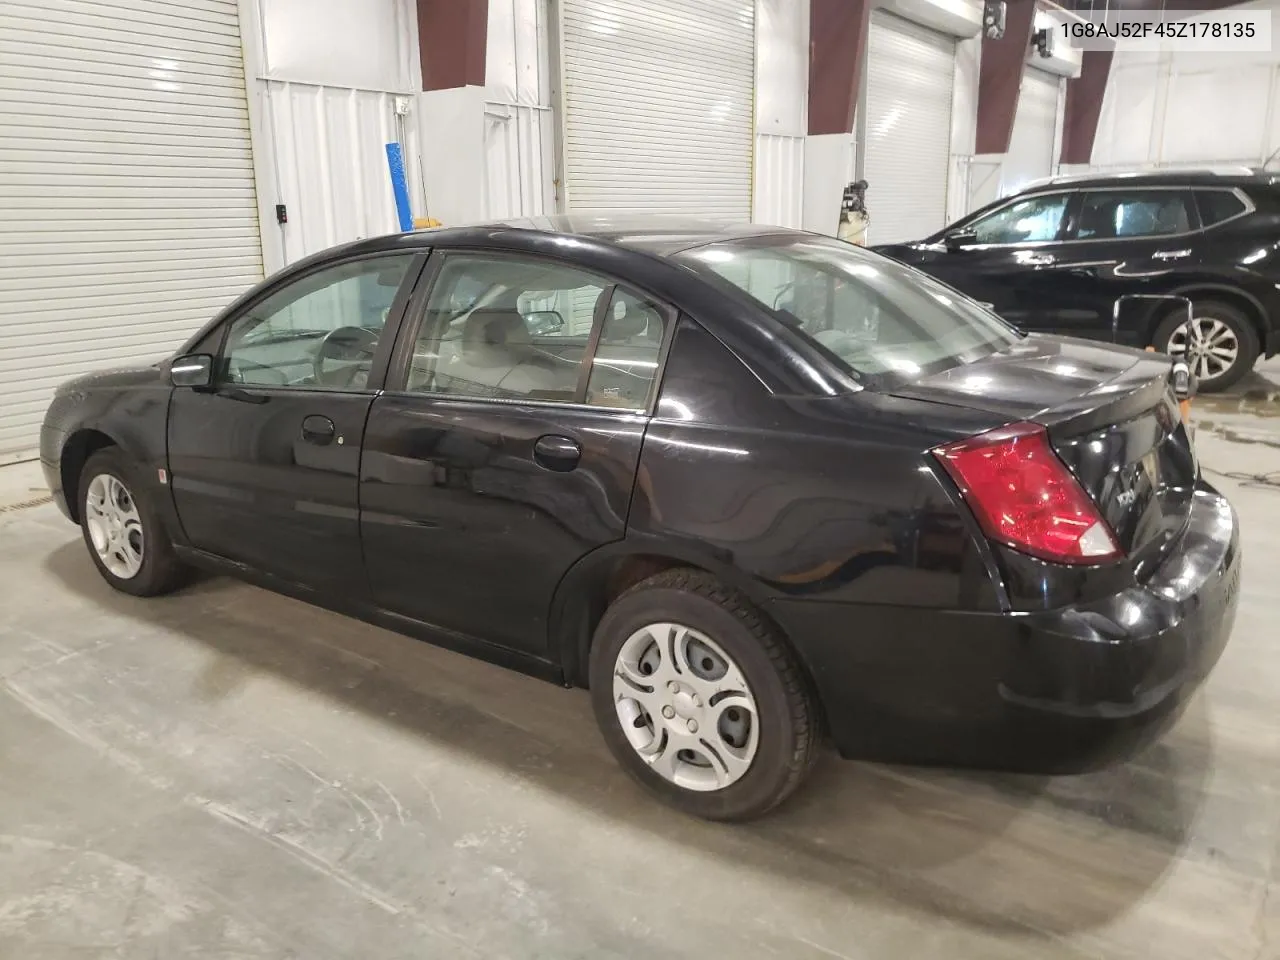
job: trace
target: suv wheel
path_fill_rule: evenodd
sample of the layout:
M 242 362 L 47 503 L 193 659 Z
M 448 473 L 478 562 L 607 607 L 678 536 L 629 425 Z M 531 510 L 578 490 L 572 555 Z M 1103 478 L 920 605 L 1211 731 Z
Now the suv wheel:
M 686 569 L 663 572 L 627 590 L 608 608 L 594 636 L 589 665 L 592 704 L 607 744 L 621 765 L 653 793 L 692 815 L 715 820 L 746 820 L 766 813 L 793 793 L 813 765 L 817 751 L 816 710 L 798 666 L 776 630 L 741 596 L 705 573 Z
M 152 596 L 168 592 L 181 583 L 186 570 L 175 555 L 162 520 L 141 483 L 134 462 L 115 447 L 108 447 L 92 454 L 81 473 L 79 500 L 82 533 L 94 563 L 105 580 L 115 589 L 137 596 Z
M 1220 391 L 1234 384 L 1253 368 L 1260 350 L 1257 334 L 1247 317 L 1235 307 L 1218 301 L 1196 300 L 1192 302 L 1192 319 L 1188 321 L 1181 319 L 1186 314 L 1170 316 L 1157 329 L 1154 339 L 1156 348 L 1172 356 L 1185 360 L 1199 382 L 1199 390 L 1207 393 Z

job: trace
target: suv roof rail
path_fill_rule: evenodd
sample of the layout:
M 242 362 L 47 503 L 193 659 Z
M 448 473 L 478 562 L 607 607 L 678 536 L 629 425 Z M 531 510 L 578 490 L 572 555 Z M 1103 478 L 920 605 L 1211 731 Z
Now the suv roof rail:
M 1105 169 L 1041 178 L 1025 183 L 1021 189 L 1049 186 L 1114 177 L 1120 178 L 1150 176 L 1206 175 L 1229 177 L 1258 175 L 1259 168 L 1242 165 L 1216 165 L 1203 167 L 1158 167 L 1115 169 Z

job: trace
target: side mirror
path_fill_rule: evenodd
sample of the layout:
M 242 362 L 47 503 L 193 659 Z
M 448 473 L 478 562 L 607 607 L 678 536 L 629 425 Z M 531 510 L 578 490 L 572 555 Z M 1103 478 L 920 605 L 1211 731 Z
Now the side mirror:
M 533 311 L 523 315 L 530 334 L 547 334 L 557 332 L 564 328 L 564 318 L 556 311 Z
M 175 358 L 170 365 L 170 379 L 173 386 L 199 388 L 212 386 L 214 357 L 207 354 L 193 354 Z
M 944 239 L 945 245 L 948 251 L 954 252 L 979 243 L 976 231 L 972 229 L 962 229 L 947 235 Z

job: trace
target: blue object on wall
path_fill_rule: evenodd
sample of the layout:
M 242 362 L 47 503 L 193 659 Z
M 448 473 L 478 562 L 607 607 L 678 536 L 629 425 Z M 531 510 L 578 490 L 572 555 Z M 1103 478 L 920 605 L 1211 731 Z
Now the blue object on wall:
M 404 165 L 403 153 L 400 143 L 386 143 L 386 153 L 399 222 L 400 230 L 406 232 L 413 230 L 413 223 Z

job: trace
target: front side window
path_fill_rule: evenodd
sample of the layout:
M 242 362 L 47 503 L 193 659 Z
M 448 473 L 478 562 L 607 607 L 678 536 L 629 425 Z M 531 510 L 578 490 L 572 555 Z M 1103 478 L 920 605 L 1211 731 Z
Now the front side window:
M 433 286 L 415 346 L 406 385 L 408 391 L 476 398 L 577 402 L 642 410 L 647 404 L 656 372 L 663 327 L 661 310 L 644 299 L 616 288 L 610 280 L 566 264 L 520 257 L 456 254 L 448 256 Z M 584 369 L 596 319 L 603 323 L 589 371 Z
M 973 230 L 979 244 L 1013 244 L 1052 241 L 1059 238 L 1068 205 L 1068 194 L 1058 193 L 1031 197 L 1016 201 L 966 225 L 967 229 Z
M 823 238 L 787 235 L 717 243 L 687 251 L 679 257 L 709 275 L 728 282 L 821 349 L 865 383 L 910 379 L 979 359 L 1016 342 L 1021 336 L 1003 321 L 963 295 L 919 271 L 845 243 Z
M 393 303 L 414 258 L 411 254 L 359 260 L 317 271 L 290 284 L 255 305 L 233 322 L 226 340 L 220 365 L 220 382 L 248 385 L 315 388 L 359 391 L 365 389 L 375 353 Z
M 1178 190 L 1146 190 L 1136 189 L 1086 192 L 1083 197 L 1075 237 L 1080 240 L 1154 236 L 1186 233 L 1191 230 L 1193 221 L 1188 193 Z

